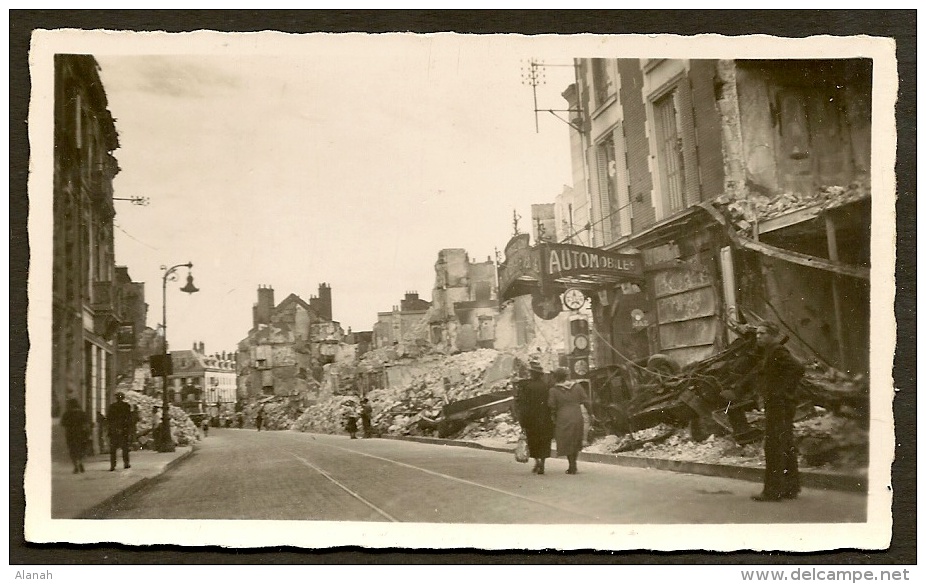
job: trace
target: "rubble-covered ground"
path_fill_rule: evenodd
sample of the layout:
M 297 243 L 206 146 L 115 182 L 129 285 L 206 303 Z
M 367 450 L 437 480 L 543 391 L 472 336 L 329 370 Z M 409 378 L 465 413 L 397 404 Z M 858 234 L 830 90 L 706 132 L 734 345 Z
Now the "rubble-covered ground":
M 152 444 L 154 436 L 153 427 L 160 424 L 162 413 L 160 408 L 162 404 L 161 400 L 150 397 L 134 391 L 124 391 L 126 402 L 133 406 L 138 406 L 139 418 L 136 428 L 136 436 L 142 445 Z M 199 430 L 191 420 L 185 411 L 178 407 L 171 405 L 169 409 L 169 415 L 171 434 L 175 444 L 182 446 L 189 445 L 200 440 Z M 156 416 L 153 412 L 156 405 L 158 409 Z
M 503 353 L 490 349 L 478 350 L 451 355 L 433 354 L 413 360 L 399 360 L 392 363 L 392 367 L 406 367 L 404 381 L 393 387 L 372 390 L 367 395 L 373 411 L 372 422 L 375 433 L 393 435 L 419 435 L 428 433 L 417 424 L 421 419 L 435 419 L 440 417 L 443 405 L 489 393 L 510 389 L 511 376 L 486 380 L 486 372 Z M 352 396 L 334 395 L 308 408 L 292 425 L 292 429 L 309 432 L 344 433 L 345 412 L 356 407 L 357 400 Z
M 503 353 L 488 349 L 450 355 L 432 354 L 413 359 L 400 359 L 385 362 L 394 367 L 406 366 L 408 373 L 397 387 L 373 390 L 368 394 L 373 410 L 372 421 L 375 435 L 436 435 L 433 425 L 418 422 L 440 418 L 442 406 L 456 401 L 510 388 L 518 367 L 511 368 L 510 375 L 485 382 L 487 371 Z M 729 435 L 714 435 L 699 443 L 692 439 L 689 429 L 661 424 L 655 427 L 619 437 L 612 435 L 590 440 L 584 451 L 707 463 L 761 467 L 765 464 L 761 441 L 745 445 L 737 444 Z M 808 408 L 805 418 L 795 423 L 795 438 L 799 449 L 800 467 L 845 472 L 864 472 L 868 463 L 868 431 L 862 416 L 847 415 L 817 406 Z M 265 398 L 265 428 L 270 429 L 290 428 L 297 431 L 336 434 L 345 434 L 346 413 L 358 413 L 359 398 L 351 395 L 333 395 L 307 408 L 291 422 L 298 409 L 286 405 L 284 398 Z M 468 421 L 462 429 L 446 438 L 471 441 L 494 447 L 513 447 L 522 430 L 510 411 L 506 411 Z M 764 421 L 761 412 L 748 413 L 749 420 L 761 428 Z M 252 405 L 246 410 L 251 426 L 256 406 Z
M 744 445 L 737 444 L 730 435 L 712 436 L 701 442 L 692 441 L 688 428 L 674 428 L 666 424 L 661 424 L 655 427 L 622 437 L 607 436 L 596 441 L 585 448 L 586 452 L 609 453 L 701 463 L 764 467 L 764 455 L 762 441 Z M 799 467 L 846 472 L 865 472 L 868 464 L 868 430 L 861 420 L 837 415 L 816 407 L 815 415 L 796 422 L 794 426 L 795 441 L 799 449 Z M 631 439 L 642 443 L 637 449 L 623 450 Z

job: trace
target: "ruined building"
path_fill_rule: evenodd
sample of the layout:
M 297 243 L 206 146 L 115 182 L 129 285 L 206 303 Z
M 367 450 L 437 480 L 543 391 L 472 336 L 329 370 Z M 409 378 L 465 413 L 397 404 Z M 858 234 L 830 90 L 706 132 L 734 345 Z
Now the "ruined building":
M 406 292 L 399 305 L 394 305 L 391 311 L 378 312 L 372 333 L 373 348 L 380 348 L 398 346 L 403 350 L 410 349 L 419 341 L 426 341 L 428 335 L 426 326 L 427 316 L 431 303 L 419 298 L 417 291 Z
M 278 304 L 274 304 L 274 289 L 264 285 L 258 288 L 258 301 L 253 307 L 253 325 L 246 338 L 239 342 L 237 366 L 239 399 L 273 395 L 296 395 L 313 389 L 321 379 L 323 365 L 334 361 L 343 333 L 339 324 L 331 319 L 331 287 L 321 283 L 318 295 L 307 302 L 295 294 L 291 294 Z
M 496 332 L 496 319 L 499 312 L 495 262 L 490 258 L 483 262 L 472 261 L 464 249 L 445 249 L 440 251 L 435 266 L 435 284 L 428 318 L 431 344 L 438 345 L 442 344 L 449 349 L 464 351 L 479 347 L 494 348 Z
M 570 108 L 574 188 L 556 197 L 555 210 L 556 241 L 642 258 L 641 278 L 604 282 L 580 273 L 569 284 L 551 277 L 549 294 L 576 285 L 591 298 L 597 336 L 606 341 L 597 345 L 595 358 L 601 365 L 663 353 L 682 366 L 714 353 L 730 341 L 724 318 L 752 321 L 765 318 L 780 322 L 794 352 L 850 373 L 868 372 L 872 61 L 865 59 L 763 61 L 753 60 L 576 59 L 577 82 L 562 93 Z M 525 291 L 506 284 L 503 300 Z

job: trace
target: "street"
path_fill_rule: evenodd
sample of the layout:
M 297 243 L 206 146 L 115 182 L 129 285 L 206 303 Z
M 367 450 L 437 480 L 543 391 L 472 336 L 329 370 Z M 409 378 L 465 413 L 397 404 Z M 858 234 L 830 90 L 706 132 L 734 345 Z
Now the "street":
M 603 464 L 580 462 L 578 475 L 565 475 L 566 459 L 547 460 L 547 475 L 531 475 L 531 464 L 517 464 L 509 453 L 386 439 L 352 440 L 345 436 L 214 428 L 192 456 L 104 514 L 105 519 L 229 519 L 511 524 L 677 524 L 865 522 L 867 500 L 865 494 L 806 489 L 798 500 L 779 503 L 758 503 L 749 499 L 762 485 L 744 481 Z

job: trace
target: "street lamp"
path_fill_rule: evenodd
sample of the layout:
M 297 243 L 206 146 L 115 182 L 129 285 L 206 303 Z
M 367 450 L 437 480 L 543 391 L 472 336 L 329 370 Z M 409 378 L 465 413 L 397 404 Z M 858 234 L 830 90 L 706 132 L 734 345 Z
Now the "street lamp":
M 166 283 L 178 268 L 185 267 L 189 269 L 193 267 L 192 261 L 187 263 L 175 265 L 168 269 L 164 266 L 160 267 L 166 271 L 162 278 L 162 323 L 163 337 L 162 372 L 162 421 L 158 452 L 175 452 L 175 447 L 170 433 L 169 416 L 168 379 L 170 372 L 167 339 Z M 188 273 L 186 285 L 180 290 L 190 294 L 199 291 L 194 285 L 192 274 Z

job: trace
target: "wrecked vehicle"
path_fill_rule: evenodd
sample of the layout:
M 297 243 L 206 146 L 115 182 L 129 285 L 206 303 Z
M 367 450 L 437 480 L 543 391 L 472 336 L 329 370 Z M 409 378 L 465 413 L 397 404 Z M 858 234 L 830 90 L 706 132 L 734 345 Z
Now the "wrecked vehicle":
M 702 440 L 712 434 L 730 433 L 739 444 L 746 444 L 762 439 L 762 430 L 747 421 L 746 412 L 759 408 L 761 398 L 754 394 L 752 382 L 758 363 L 754 332 L 744 328 L 743 334 L 724 350 L 708 358 L 680 368 L 669 358 L 660 354 L 652 355 L 648 359 L 593 369 L 590 373 L 591 398 L 595 415 L 607 433 L 621 435 L 650 428 L 665 422 L 677 427 L 689 425 L 694 440 Z

